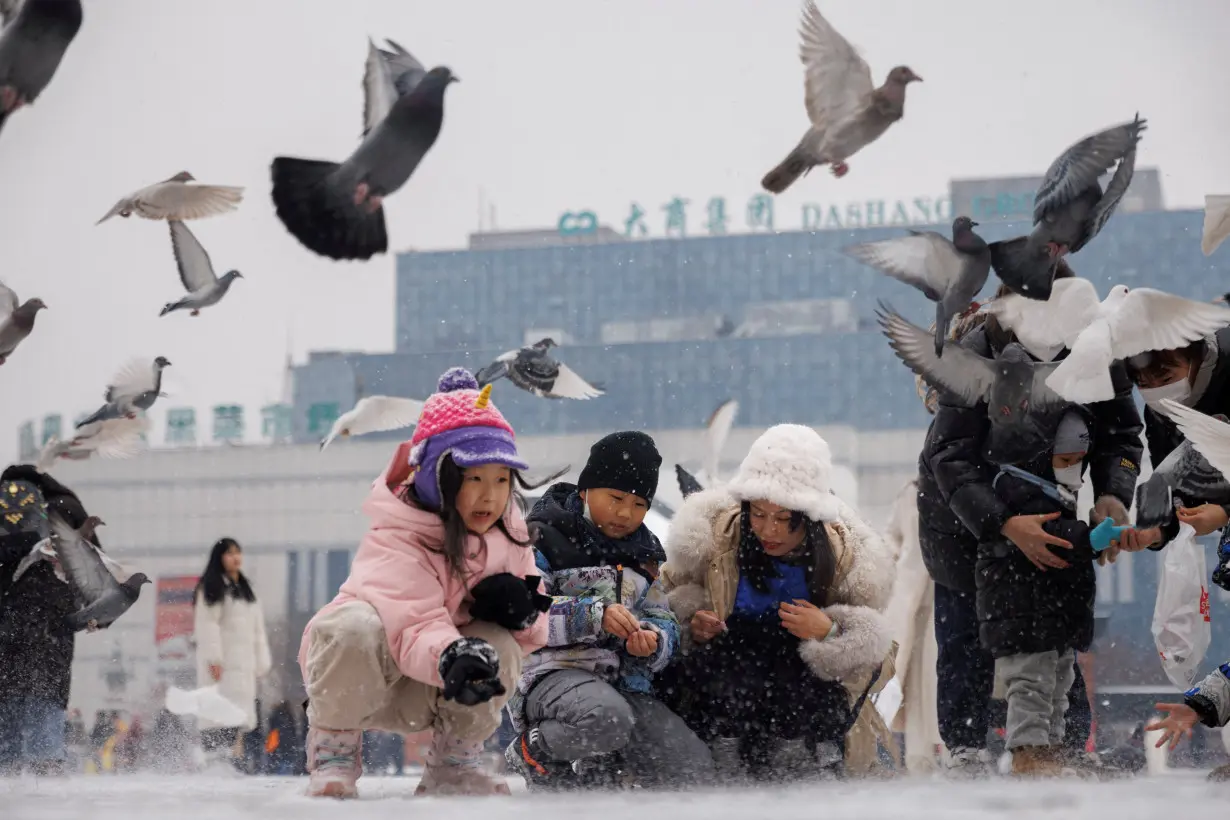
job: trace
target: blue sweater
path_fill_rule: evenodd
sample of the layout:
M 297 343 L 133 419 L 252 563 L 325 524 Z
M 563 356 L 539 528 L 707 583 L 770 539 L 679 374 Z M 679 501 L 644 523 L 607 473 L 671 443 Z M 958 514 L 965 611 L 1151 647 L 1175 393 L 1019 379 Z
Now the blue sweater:
M 746 576 L 740 576 L 733 610 L 734 614 L 752 617 L 757 617 L 776 611 L 783 602 L 792 602 L 797 599 L 809 600 L 809 592 L 805 568 L 778 560 L 773 558 L 772 563 L 779 576 L 768 578 L 768 592 L 762 592 L 754 588 Z

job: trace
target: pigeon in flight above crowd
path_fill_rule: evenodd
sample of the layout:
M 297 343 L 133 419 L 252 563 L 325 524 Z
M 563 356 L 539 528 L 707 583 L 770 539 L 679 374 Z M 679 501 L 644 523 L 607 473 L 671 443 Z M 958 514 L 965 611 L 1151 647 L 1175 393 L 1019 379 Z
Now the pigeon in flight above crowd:
M 733 399 L 727 399 L 711 415 L 706 425 L 705 440 L 705 450 L 700 471 L 695 476 L 677 463 L 675 469 L 679 488 L 684 498 L 709 486 L 717 484 L 719 480 L 718 467 L 721 455 L 739 409 L 739 403 Z
M 39 456 L 36 466 L 39 471 L 46 472 L 60 459 L 78 461 L 87 459 L 96 454 L 103 459 L 122 459 L 134 456 L 144 448 L 143 435 L 147 434 L 150 427 L 149 418 L 141 417 L 133 418 L 122 417 L 91 423 L 78 428 L 70 439 L 63 441 L 53 439 L 46 444 Z
M 1034 229 L 1028 236 L 991 243 L 992 265 L 1000 279 L 1016 293 L 1044 301 L 1050 296 L 1057 261 L 1066 254 L 1079 252 L 1102 230 L 1127 191 L 1133 178 L 1137 145 L 1148 122 L 1136 115 L 1134 121 L 1109 128 L 1085 138 L 1071 146 L 1050 165 L 1035 196 L 1033 217 Z M 1104 193 L 1098 179 L 1117 163 L 1117 168 Z
M 138 411 L 150 409 L 161 394 L 164 367 L 170 366 L 170 362 L 160 355 L 151 364 L 148 360 L 134 359 L 124 366 L 113 378 L 105 393 L 105 404 L 91 415 L 76 424 L 76 429 L 80 430 L 91 424 L 124 417 L 134 419 L 138 417 Z
M 168 223 L 173 252 L 182 284 L 188 294 L 179 300 L 165 305 L 159 315 L 163 316 L 176 310 L 190 310 L 190 316 L 198 316 L 201 309 L 217 304 L 226 294 L 235 279 L 244 277 L 238 270 L 230 270 L 220 278 L 216 275 L 209 255 L 186 225 L 179 220 L 169 220 Z
M 1230 234 L 1230 195 L 1205 195 L 1205 211 L 1202 238 L 1202 250 L 1205 256 L 1209 256 Z
M 371 396 L 360 399 L 352 409 L 335 420 L 328 434 L 320 444 L 321 451 L 338 436 L 345 438 L 363 435 L 368 433 L 401 429 L 416 424 L 423 408 L 423 402 L 413 399 L 384 396 Z
M 1199 499 L 1202 503 L 1230 504 L 1230 481 L 1203 456 L 1190 439 L 1185 438 L 1153 471 L 1136 489 L 1136 527 L 1143 528 L 1161 526 L 1173 520 L 1175 495 L 1186 503 Z M 1223 415 L 1208 417 L 1225 426 L 1227 418 Z
M 53 548 L 76 595 L 78 609 L 67 617 L 68 624 L 73 631 L 101 629 L 109 626 L 122 615 L 138 600 L 141 586 L 151 581 L 144 573 L 134 573 L 122 582 L 117 579 L 97 548 L 79 531 L 73 529 L 61 516 L 54 512 L 50 515 Z
M 882 87 L 874 87 L 869 66 L 846 39 L 834 29 L 819 11 L 813 0 L 806 0 L 802 16 L 800 58 L 805 68 L 805 105 L 811 125 L 798 144 L 779 165 L 765 175 L 761 185 L 772 193 L 781 193 L 817 165 L 831 165 L 834 176 L 840 178 L 848 172 L 847 160 L 864 147 L 882 136 L 889 127 L 903 116 L 907 84 L 923 79 L 906 66 L 893 67 Z
M 50 83 L 68 48 L 80 29 L 83 17 L 80 0 L 24 0 L 14 14 L 15 3 L 8 2 L 0 9 L 5 25 L 0 34 L 0 129 L 10 115 L 23 106 L 33 104 Z
M 1064 342 L 1070 351 L 1047 380 L 1047 385 L 1069 401 L 1085 404 L 1108 400 L 1115 396 L 1109 368 L 1113 362 L 1149 351 L 1177 349 L 1201 339 L 1230 324 L 1230 308 L 1184 298 L 1149 288 L 1130 289 L 1122 284 L 1113 287 L 1105 300 L 1099 302 L 1093 285 L 1082 279 L 1075 279 L 1079 284 L 1070 286 L 1062 303 L 1054 305 L 1051 318 L 1065 335 Z
M 844 249 L 844 253 L 922 291 L 936 306 L 934 348 L 937 356 L 943 356 L 944 344 L 952 319 L 968 309 L 984 286 L 989 274 L 991 258 L 987 244 L 972 228 L 978 224 L 965 216 L 959 216 L 952 222 L 952 241 L 933 231 L 920 232 L 911 230 L 908 236 L 856 245 Z
M 1209 464 L 1221 474 L 1223 478 L 1230 480 L 1230 424 L 1222 418 L 1207 415 L 1171 399 L 1163 399 L 1159 406 L 1162 412 L 1174 422 L 1184 437 Z
M 495 362 L 480 370 L 476 375 L 479 386 L 483 387 L 501 378 L 507 378 L 516 386 L 537 396 L 546 398 L 589 399 L 603 395 L 604 390 L 587 382 L 566 366 L 557 361 L 549 354 L 549 350 L 557 345 L 552 339 L 546 338 L 530 346 L 507 352 L 498 357 Z
M 447 66 L 430 69 L 406 94 L 397 97 L 385 116 L 366 135 L 359 147 L 342 163 L 277 156 L 271 166 L 272 196 L 279 219 L 297 240 L 314 253 L 336 260 L 363 260 L 387 251 L 388 241 L 382 202 L 406 183 L 438 137 L 443 122 L 445 90 L 456 78 Z M 369 116 L 374 109 L 370 99 L 367 105 Z
M 388 38 L 385 42 L 390 50 L 379 49 L 369 38 L 369 50 L 363 82 L 364 94 L 364 135 L 377 126 L 385 117 L 397 99 L 408 94 L 427 73 L 426 68 L 404 48 Z
M 39 297 L 20 302 L 15 292 L 0 281 L 0 365 L 3 365 L 16 349 L 32 332 L 38 311 L 46 308 L 45 304 Z
M 41 562 L 47 562 L 51 564 L 56 575 L 62 582 L 69 583 L 63 567 L 58 560 L 53 544 L 53 539 L 49 537 L 34 546 L 26 556 L 17 564 L 12 577 L 12 582 L 16 583 L 30 568 Z M 94 540 L 97 527 L 105 526 L 105 522 L 96 516 L 88 516 L 78 532 L 85 540 Z M 48 535 L 51 531 L 49 520 L 48 525 Z
M 233 211 L 242 203 L 244 188 L 239 186 L 206 185 L 188 184 L 196 181 L 188 171 L 183 171 L 168 179 L 148 186 L 132 193 L 118 201 L 96 224 L 100 224 L 117 215 L 126 218 L 134 214 L 143 218 L 153 220 L 176 220 L 181 221 L 205 218 Z
M 994 315 L 1005 330 L 1011 331 L 1026 350 L 1041 361 L 1050 362 L 1064 350 L 1071 335 L 1070 329 L 1064 326 L 1062 306 L 1068 303 L 1068 292 L 1083 291 L 1072 299 L 1087 299 L 1091 293 L 1096 302 L 1096 291 L 1088 280 L 1072 276 L 1055 279 L 1050 297 L 1046 301 L 1029 298 L 1010 292 L 989 301 L 983 309 L 987 314 Z

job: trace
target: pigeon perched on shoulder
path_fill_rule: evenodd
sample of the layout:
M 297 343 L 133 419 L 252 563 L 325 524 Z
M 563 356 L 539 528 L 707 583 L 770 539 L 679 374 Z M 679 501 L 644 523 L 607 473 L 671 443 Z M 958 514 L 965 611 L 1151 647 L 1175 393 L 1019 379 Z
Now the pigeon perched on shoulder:
M 1068 333 L 1065 345 L 1071 351 L 1047 379 L 1048 386 L 1068 400 L 1081 405 L 1112 399 L 1115 393 L 1109 370 L 1113 362 L 1146 352 L 1181 348 L 1230 325 L 1230 308 L 1184 298 L 1149 288 L 1130 289 L 1123 285 L 1114 286 L 1104 301 L 1098 302 L 1096 292 L 1091 285 L 1070 290 L 1063 304 L 1055 306 L 1054 321 Z
M 73 631 L 101 629 L 109 626 L 122 615 L 138 600 L 141 586 L 151 581 L 144 573 L 134 573 L 122 582 L 117 579 L 99 551 L 81 531 L 75 530 L 54 511 L 50 516 L 53 548 L 69 582 L 75 590 L 79 608 L 67 617 L 67 623 Z
M 1184 439 L 1153 471 L 1149 477 L 1136 488 L 1136 526 L 1141 529 L 1165 525 L 1174 519 L 1173 498 L 1177 496 L 1186 502 L 1198 499 L 1201 503 L 1230 504 L 1230 484 L 1220 471 L 1211 465 L 1190 440 Z M 1227 421 L 1226 416 L 1220 414 L 1209 417 L 1225 425 Z
M 1029 236 L 991 243 L 992 265 L 1000 279 L 1013 291 L 1030 298 L 1045 300 L 1049 298 L 1057 261 L 1067 254 L 1079 252 L 1102 230 L 1130 186 L 1134 173 L 1137 146 L 1147 125 L 1137 114 L 1134 121 L 1109 128 L 1085 138 L 1070 147 L 1049 167 L 1035 196 L 1033 216 L 1034 228 Z M 1117 164 L 1115 172 L 1104 193 L 1098 179 Z
M 129 418 L 121 417 L 84 425 L 76 429 L 70 439 L 63 441 L 52 439 L 44 447 L 39 456 L 36 466 L 39 471 L 45 472 L 51 468 L 57 460 L 63 459 L 75 461 L 85 460 L 96 454 L 103 459 L 122 459 L 134 456 L 145 446 L 142 436 L 148 432 L 150 425 L 149 419 L 144 417 Z
M 406 95 L 398 97 L 384 118 L 369 132 L 355 152 L 342 163 L 277 156 L 271 165 L 272 197 L 280 221 L 303 245 L 317 254 L 336 260 L 366 259 L 387 251 L 388 242 L 382 200 L 402 188 L 436 140 L 443 122 L 445 89 L 457 79 L 447 67 L 432 68 Z
M 165 304 L 159 315 L 163 316 L 177 310 L 190 310 L 190 316 L 198 316 L 201 309 L 217 304 L 226 294 L 234 280 L 244 276 L 237 270 L 230 270 L 220 278 L 216 275 L 209 255 L 186 225 L 180 220 L 169 220 L 168 224 L 173 251 L 182 285 L 189 293 L 178 301 Z
M 153 220 L 176 220 L 181 221 L 205 218 L 234 211 L 242 201 L 244 188 L 239 186 L 205 185 L 189 185 L 196 180 L 190 172 L 182 171 L 172 177 L 136 191 L 121 199 L 96 224 L 100 224 L 117 215 L 126 218 L 134 214 L 143 218 Z
M 124 417 L 131 419 L 137 418 L 138 411 L 150 409 L 160 395 L 164 367 L 170 366 L 170 362 L 160 355 L 151 364 L 146 360 L 136 359 L 131 361 L 114 376 L 105 393 L 105 405 L 75 425 L 79 430 L 93 423 Z
M 364 135 L 377 126 L 385 117 L 396 100 L 410 92 L 427 73 L 426 68 L 405 49 L 390 39 L 384 40 L 390 50 L 380 49 L 369 37 L 369 51 L 366 63 L 363 83 L 364 95 Z
M 1230 234 L 1230 195 L 1205 195 L 1204 219 L 1202 237 L 1202 252 L 1208 257 Z
M 530 346 L 507 352 L 498 357 L 495 362 L 480 370 L 476 375 L 479 386 L 483 387 L 501 378 L 507 378 L 516 386 L 537 396 L 547 398 L 590 399 L 604 394 L 604 390 L 585 381 L 573 371 L 550 356 L 549 350 L 557 345 L 552 339 L 546 338 Z
M 33 103 L 50 83 L 67 50 L 80 28 L 83 18 L 80 0 L 25 0 L 10 21 L 6 15 L 4 28 L 0 33 L 0 129 L 11 114 L 22 107 Z
M 844 249 L 844 253 L 922 291 L 927 298 L 937 303 L 934 348 L 937 356 L 943 356 L 944 344 L 952 319 L 968 309 L 984 286 L 989 274 L 991 258 L 987 244 L 972 228 L 978 224 L 965 216 L 959 216 L 953 221 L 951 241 L 938 233 L 911 231 L 904 237 L 856 245 Z
M 1162 399 L 1159 405 L 1160 411 L 1174 422 L 1184 437 L 1207 462 L 1225 479 L 1230 480 L 1230 425 L 1223 416 L 1211 416 L 1197 411 L 1171 399 Z
M 32 332 L 38 311 L 47 307 L 41 299 L 35 298 L 20 302 L 15 292 L 0 282 L 0 365 L 3 365 L 16 349 Z
M 907 84 L 923 79 L 906 66 L 893 67 L 881 88 L 874 88 L 869 66 L 842 35 L 837 32 L 820 13 L 813 0 L 806 0 L 802 15 L 800 57 L 805 69 L 805 104 L 811 125 L 798 144 L 779 165 L 765 175 L 761 185 L 772 193 L 781 193 L 816 165 L 831 165 L 834 176 L 840 178 L 848 172 L 847 160 L 864 147 L 882 136 L 889 127 L 903 117 Z
M 328 434 L 320 443 L 321 451 L 338 436 L 345 438 L 375 432 L 401 429 L 416 424 L 423 408 L 423 402 L 418 400 L 385 396 L 370 396 L 360 399 L 352 409 L 335 420 Z

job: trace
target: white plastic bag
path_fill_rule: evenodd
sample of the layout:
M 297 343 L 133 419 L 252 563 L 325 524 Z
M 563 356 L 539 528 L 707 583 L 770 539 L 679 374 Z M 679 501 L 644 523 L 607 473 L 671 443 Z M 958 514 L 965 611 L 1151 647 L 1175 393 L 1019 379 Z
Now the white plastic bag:
M 189 715 L 204 719 L 221 727 L 242 726 L 246 720 L 246 712 L 220 693 L 219 688 L 216 684 L 211 686 L 189 691 L 172 686 L 168 688 L 166 695 L 166 708 L 172 713 L 178 715 Z
M 1165 547 L 1152 626 L 1152 631 L 1164 670 L 1171 681 L 1180 691 L 1189 690 L 1211 642 L 1211 629 L 1206 564 L 1204 550 L 1195 540 L 1195 532 L 1191 526 L 1184 523 L 1175 539 Z

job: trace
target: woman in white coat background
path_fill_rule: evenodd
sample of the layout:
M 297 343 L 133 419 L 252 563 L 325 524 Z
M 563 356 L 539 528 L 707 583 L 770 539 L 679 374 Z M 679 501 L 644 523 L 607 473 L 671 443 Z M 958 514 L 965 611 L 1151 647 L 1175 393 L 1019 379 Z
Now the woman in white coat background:
M 225 754 L 233 746 L 239 731 L 249 732 L 257 726 L 255 703 L 258 679 L 269 672 L 272 664 L 261 607 L 246 576 L 242 572 L 242 551 L 235 539 L 223 538 L 214 544 L 205 570 L 195 592 L 195 630 L 198 687 L 218 685 L 220 693 L 244 712 L 244 724 L 236 726 L 222 726 L 200 717 L 198 722 L 205 751 Z

